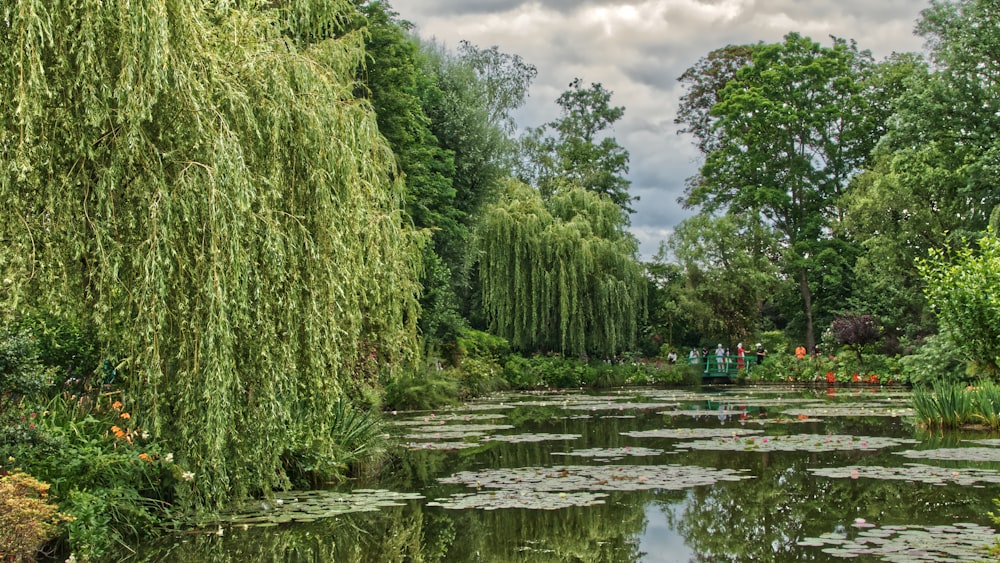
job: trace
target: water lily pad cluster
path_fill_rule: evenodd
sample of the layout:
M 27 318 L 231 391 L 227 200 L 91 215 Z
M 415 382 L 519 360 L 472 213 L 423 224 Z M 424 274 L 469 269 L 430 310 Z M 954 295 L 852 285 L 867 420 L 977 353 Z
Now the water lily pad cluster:
M 679 490 L 702 485 L 711 485 L 721 481 L 737 481 L 752 478 L 745 470 L 737 470 L 678 465 L 613 465 L 609 466 L 567 466 L 490 469 L 478 471 L 462 471 L 451 476 L 437 479 L 442 483 L 464 485 L 477 488 L 555 492 L 643 490 L 656 489 Z
M 894 417 L 907 417 L 915 415 L 913 409 L 902 405 L 877 404 L 879 405 L 855 406 L 817 406 L 786 409 L 782 411 L 787 415 L 795 416 L 802 415 L 809 417 L 864 417 L 871 416 Z
M 667 408 L 672 408 L 680 406 L 676 403 L 650 402 L 633 402 L 582 403 L 581 404 L 567 405 L 563 408 L 571 410 L 605 411 L 609 410 L 613 411 L 638 410 L 649 410 Z
M 977 447 L 966 447 L 964 448 L 947 448 L 923 450 L 908 450 L 896 453 L 912 459 L 953 460 L 958 461 L 993 462 L 1000 462 L 1000 449 L 995 448 Z
M 656 438 L 679 439 L 704 438 L 730 438 L 734 436 L 747 436 L 757 434 L 763 434 L 763 430 L 740 428 L 660 428 L 651 430 L 623 432 L 620 434 L 636 438 Z
M 840 435 L 803 434 L 783 436 L 741 436 L 735 433 L 732 437 L 679 443 L 676 447 L 684 449 L 731 451 L 806 451 L 813 452 L 836 451 L 872 451 L 888 447 L 895 447 L 903 444 L 914 443 L 916 441 L 895 438 Z
M 936 562 L 971 562 L 984 560 L 987 546 L 993 545 L 995 530 L 973 523 L 957 523 L 949 526 L 875 526 L 859 532 L 851 539 L 844 533 L 827 533 L 815 538 L 808 538 L 797 543 L 801 546 L 826 546 L 822 551 L 833 556 L 842 558 L 877 557 L 880 561 L 903 563 Z
M 415 450 L 432 450 L 447 451 L 474 448 L 480 446 L 480 443 L 472 441 L 428 441 L 426 442 L 408 442 L 402 445 L 408 449 Z
M 523 443 L 549 441 L 572 440 L 582 438 L 577 434 L 562 434 L 540 433 L 522 433 L 524 434 L 502 435 L 493 435 L 485 437 L 483 441 L 494 441 L 512 443 Z
M 595 448 L 574 450 L 569 452 L 552 452 L 552 455 L 572 456 L 596 459 L 596 461 L 610 461 L 622 459 L 627 456 L 640 457 L 646 457 L 662 455 L 665 452 L 661 449 L 637 447 L 625 446 L 627 447 L 605 448 Z
M 411 433 L 403 435 L 406 439 L 419 441 L 436 440 L 453 440 L 471 437 L 480 437 L 494 431 L 514 429 L 513 425 L 485 424 L 468 424 L 462 425 L 444 424 L 436 425 L 422 426 L 411 429 Z
M 1000 472 L 989 469 L 967 468 L 947 468 L 914 463 L 908 463 L 901 467 L 867 466 L 854 466 L 819 468 L 808 468 L 810 472 L 817 476 L 833 478 L 868 478 L 880 480 L 900 480 L 926 483 L 937 485 L 954 484 L 966 486 L 981 483 L 1000 484 Z
M 745 411 L 741 410 L 711 409 L 678 409 L 659 412 L 657 414 L 668 416 L 678 416 L 693 417 L 697 418 L 702 417 L 738 417 L 742 415 L 750 415 Z
M 359 489 L 352 492 L 341 492 L 320 490 L 286 492 L 269 501 L 262 501 L 244 506 L 243 510 L 225 516 L 222 522 L 237 525 L 264 527 L 293 522 L 310 522 L 343 514 L 362 512 L 372 512 L 388 506 L 402 506 L 406 501 L 424 499 L 422 495 L 415 493 L 403 493 L 380 489 Z
M 556 510 L 576 506 L 589 506 L 597 504 L 604 504 L 605 493 L 575 492 L 568 493 L 564 492 L 559 493 L 525 490 L 503 490 L 474 493 L 456 494 L 446 499 L 440 499 L 428 502 L 426 506 L 437 506 L 447 509 L 471 509 L 494 510 L 506 508 L 520 508 L 542 510 Z

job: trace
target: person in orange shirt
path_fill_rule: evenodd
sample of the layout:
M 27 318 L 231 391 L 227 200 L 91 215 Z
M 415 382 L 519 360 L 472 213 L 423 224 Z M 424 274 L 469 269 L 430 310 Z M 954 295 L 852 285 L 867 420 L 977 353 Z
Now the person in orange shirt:
M 800 360 L 804 359 L 807 354 L 807 350 L 804 346 L 800 345 L 795 349 L 795 353 L 796 357 Z

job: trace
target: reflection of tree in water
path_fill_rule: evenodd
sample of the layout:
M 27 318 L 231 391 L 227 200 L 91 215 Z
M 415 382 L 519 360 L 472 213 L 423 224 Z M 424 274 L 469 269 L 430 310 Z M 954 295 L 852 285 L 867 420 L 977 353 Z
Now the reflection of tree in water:
M 450 547 L 424 543 L 425 530 L 434 530 L 437 539 L 448 540 L 447 523 L 442 524 L 436 517 L 426 518 L 420 509 L 412 510 L 402 506 L 383 509 L 379 512 L 351 514 L 340 517 L 323 519 L 316 522 L 272 527 L 224 528 L 222 536 L 212 533 L 166 537 L 157 542 L 153 549 L 143 549 L 144 556 L 115 558 L 130 563 L 185 563 L 193 561 L 210 561 L 214 563 L 260 563 L 315 562 L 360 563 L 364 562 L 441 561 L 441 555 Z
M 879 525 L 924 523 L 929 524 L 951 523 L 967 519 L 969 506 L 988 506 L 990 492 L 970 487 L 940 487 L 928 484 L 870 479 L 813 479 L 805 468 L 847 464 L 853 459 L 868 464 L 893 454 L 868 454 L 839 452 L 835 454 L 757 454 L 731 463 L 756 468 L 756 479 L 738 483 L 724 483 L 692 490 L 682 512 L 664 510 L 669 521 L 685 539 L 686 543 L 695 553 L 696 561 L 712 562 L 733 561 L 771 561 L 775 562 L 829 560 L 818 548 L 798 546 L 796 542 L 828 532 L 843 531 L 850 535 L 856 530 L 850 526 L 857 517 Z
M 652 493 L 629 493 L 627 502 L 619 502 L 618 494 L 607 497 L 606 504 L 587 507 L 576 507 L 554 511 L 534 510 L 453 511 L 460 540 L 454 544 L 444 561 L 478 561 L 585 562 L 612 562 L 631 563 L 641 560 L 637 539 L 646 526 L 643 506 Z M 636 496 L 644 497 L 641 502 Z

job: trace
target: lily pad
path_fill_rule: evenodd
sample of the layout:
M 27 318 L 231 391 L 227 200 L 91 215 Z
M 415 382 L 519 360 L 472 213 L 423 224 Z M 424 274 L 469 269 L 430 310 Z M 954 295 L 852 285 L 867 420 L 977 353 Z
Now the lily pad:
M 994 529 L 970 523 L 959 523 L 949 526 L 898 526 L 874 527 L 862 530 L 852 540 L 843 534 L 831 536 L 825 534 L 815 538 L 805 538 L 797 543 L 801 546 L 829 545 L 821 551 L 837 557 L 852 558 L 864 556 L 873 556 L 883 561 L 915 563 L 922 562 L 968 562 L 981 561 L 986 555 L 986 549 L 994 543 Z
M 607 402 L 605 403 L 597 403 L 569 405 L 563 407 L 569 410 L 607 411 L 646 410 L 670 408 L 680 406 L 676 403 L 648 402 Z
M 264 500 L 247 504 L 240 510 L 226 515 L 222 521 L 235 525 L 264 526 L 290 522 L 309 521 L 350 513 L 377 511 L 383 507 L 404 505 L 405 501 L 423 499 L 422 495 L 415 493 L 402 493 L 379 489 L 359 489 L 352 492 L 319 491 L 295 491 L 283 493 L 268 501 Z
M 403 445 L 408 449 L 415 450 L 442 450 L 446 451 L 472 448 L 481 446 L 479 442 L 455 441 L 444 441 L 442 442 L 409 442 Z
M 995 462 L 1000 461 L 1000 449 L 995 448 L 973 447 L 965 448 L 947 448 L 924 450 L 908 450 L 896 453 L 912 459 L 955 460 L 964 461 L 989 462 Z
M 628 456 L 639 457 L 657 456 L 663 454 L 663 450 L 659 449 L 625 446 L 627 447 L 607 448 L 596 448 L 576 450 L 568 452 L 552 452 L 552 455 L 574 456 L 590 458 L 600 461 L 607 461 L 618 460 Z
M 973 485 L 977 483 L 1000 483 L 1000 472 L 988 469 L 966 468 L 953 469 L 914 463 L 908 463 L 901 467 L 865 466 L 852 466 L 829 468 L 811 468 L 807 470 L 817 476 L 833 478 L 868 478 L 882 480 L 901 480 L 919 482 L 939 485 L 944 484 Z
M 1000 447 L 1000 439 L 981 439 L 977 440 L 965 440 L 970 443 L 974 443 L 987 446 L 996 447 Z
M 702 417 L 737 417 L 741 415 L 748 415 L 747 411 L 740 410 L 698 409 L 679 409 L 675 410 L 658 412 L 657 414 L 668 416 L 682 416 L 699 418 Z
M 612 465 L 608 466 L 569 466 L 490 469 L 478 471 L 464 471 L 438 480 L 443 483 L 464 485 L 477 488 L 555 492 L 584 491 L 612 491 L 661 489 L 680 490 L 697 486 L 714 484 L 720 481 L 736 481 L 753 478 L 742 470 L 722 469 L 676 465 L 642 466 L 628 465 Z
M 455 440 L 472 437 L 481 437 L 487 434 L 483 432 L 452 431 L 443 430 L 436 432 L 425 432 L 408 434 L 403 437 L 410 440 L 424 441 L 422 440 Z
M 679 439 L 725 437 L 730 438 L 736 436 L 743 436 L 763 433 L 763 430 L 739 428 L 660 428 L 655 430 L 621 432 L 622 435 L 638 438 L 658 438 Z
M 521 443 L 564 440 L 574 440 L 582 437 L 577 434 L 559 434 L 537 433 L 524 433 L 526 434 L 504 435 L 495 435 L 489 436 L 483 439 L 485 441 L 493 441 L 515 443 Z
M 870 451 L 907 444 L 917 443 L 915 441 L 895 438 L 839 435 L 799 434 L 784 436 L 752 436 L 742 437 L 738 435 L 731 437 L 680 443 L 675 447 L 685 449 L 732 451 L 803 451 L 816 452 L 846 450 L 855 451 Z
M 872 416 L 895 417 L 907 417 L 915 415 L 913 409 L 902 405 L 884 405 L 854 406 L 824 406 L 806 407 L 782 410 L 785 414 L 793 416 L 802 415 L 809 417 L 863 417 Z
M 608 497 L 606 493 L 573 492 L 569 493 L 564 492 L 558 493 L 523 490 L 501 490 L 478 493 L 462 493 L 428 502 L 426 506 L 439 506 L 446 509 L 474 509 L 493 510 L 507 508 L 514 508 L 544 510 L 555 510 L 575 506 L 589 506 L 599 504 L 605 504 L 603 498 Z

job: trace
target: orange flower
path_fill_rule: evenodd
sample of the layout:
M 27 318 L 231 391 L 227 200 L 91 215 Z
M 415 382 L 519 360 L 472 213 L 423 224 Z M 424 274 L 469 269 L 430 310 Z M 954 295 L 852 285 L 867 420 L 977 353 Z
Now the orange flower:
M 120 418 L 121 418 L 124 420 L 128 420 L 132 417 L 131 416 L 128 412 L 124 412 L 120 414 Z
M 114 434 L 116 438 L 121 438 L 125 436 L 125 433 L 122 429 L 117 426 L 112 426 L 111 429 L 112 433 Z
M 152 459 L 148 454 L 144 453 L 140 453 L 138 457 L 139 457 L 139 459 L 143 461 L 150 462 L 152 461 Z
M 116 401 L 111 405 L 114 410 L 118 410 L 122 408 L 123 404 L 119 401 Z

